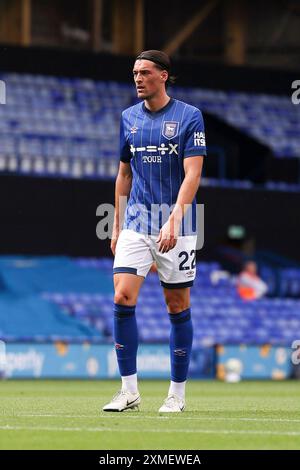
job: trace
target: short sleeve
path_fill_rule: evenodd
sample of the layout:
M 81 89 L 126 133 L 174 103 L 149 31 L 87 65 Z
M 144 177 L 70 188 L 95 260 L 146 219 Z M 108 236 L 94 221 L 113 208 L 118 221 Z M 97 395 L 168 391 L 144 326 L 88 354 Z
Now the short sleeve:
M 196 108 L 193 114 L 187 127 L 184 144 L 184 149 L 183 154 L 184 158 L 193 156 L 206 155 L 206 145 L 204 124 L 202 114 L 200 110 Z
M 121 117 L 120 126 L 120 160 L 125 163 L 129 163 L 131 158 L 131 154 L 129 145 L 128 144 L 127 140 L 125 137 L 124 129 L 123 116 Z

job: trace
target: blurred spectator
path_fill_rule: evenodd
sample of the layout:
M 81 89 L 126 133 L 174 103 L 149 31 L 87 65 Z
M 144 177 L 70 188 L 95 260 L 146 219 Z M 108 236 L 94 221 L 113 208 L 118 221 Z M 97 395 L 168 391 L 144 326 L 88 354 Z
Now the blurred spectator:
M 265 295 L 268 289 L 266 283 L 258 276 L 257 271 L 257 267 L 256 263 L 252 261 L 245 262 L 245 264 L 243 269 L 238 276 L 237 287 L 238 292 L 241 298 L 245 300 L 255 300 L 260 298 Z

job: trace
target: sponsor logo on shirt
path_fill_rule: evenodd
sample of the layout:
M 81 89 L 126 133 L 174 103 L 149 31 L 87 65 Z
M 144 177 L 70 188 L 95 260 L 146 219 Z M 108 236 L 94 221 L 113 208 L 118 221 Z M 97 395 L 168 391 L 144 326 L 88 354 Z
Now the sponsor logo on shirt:
M 206 145 L 205 139 L 205 135 L 204 132 L 194 132 L 194 146 L 202 146 L 202 147 Z
M 167 145 L 163 143 L 159 145 L 161 146 L 151 145 L 140 147 L 136 147 L 131 144 L 130 149 L 131 152 L 133 156 L 134 156 L 136 152 L 145 152 L 149 154 L 155 154 L 159 153 L 161 155 L 169 154 L 170 155 L 178 155 L 178 144 L 174 144 L 170 143 Z

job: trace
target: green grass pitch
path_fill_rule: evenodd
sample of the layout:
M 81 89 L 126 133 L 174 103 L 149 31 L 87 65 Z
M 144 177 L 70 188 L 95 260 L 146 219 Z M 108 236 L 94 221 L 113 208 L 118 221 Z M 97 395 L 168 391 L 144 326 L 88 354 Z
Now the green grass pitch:
M 228 384 L 215 381 L 190 381 L 187 386 L 187 408 L 184 413 L 172 415 L 159 415 L 157 411 L 166 395 L 168 387 L 168 381 L 140 381 L 142 404 L 139 412 L 131 411 L 120 413 L 105 413 L 101 411 L 102 407 L 118 389 L 119 381 L 52 381 L 0 381 L 0 449 L 139 449 L 148 450 L 165 449 L 300 449 L 300 426 L 299 383 L 291 381 L 283 382 L 258 382 L 246 381 L 236 384 Z

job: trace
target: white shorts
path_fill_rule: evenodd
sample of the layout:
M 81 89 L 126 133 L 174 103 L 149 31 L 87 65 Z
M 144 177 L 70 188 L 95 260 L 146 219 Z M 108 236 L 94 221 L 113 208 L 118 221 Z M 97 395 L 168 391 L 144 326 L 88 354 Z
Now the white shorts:
M 162 286 L 168 288 L 180 288 L 192 286 L 196 273 L 196 235 L 178 237 L 176 246 L 167 253 L 161 253 L 158 251 L 159 243 L 156 242 L 157 236 L 142 234 L 129 229 L 123 229 L 120 234 L 117 243 L 113 270 L 114 274 L 119 273 L 129 273 L 141 276 L 146 277 L 153 263 L 156 262 L 159 278 Z

